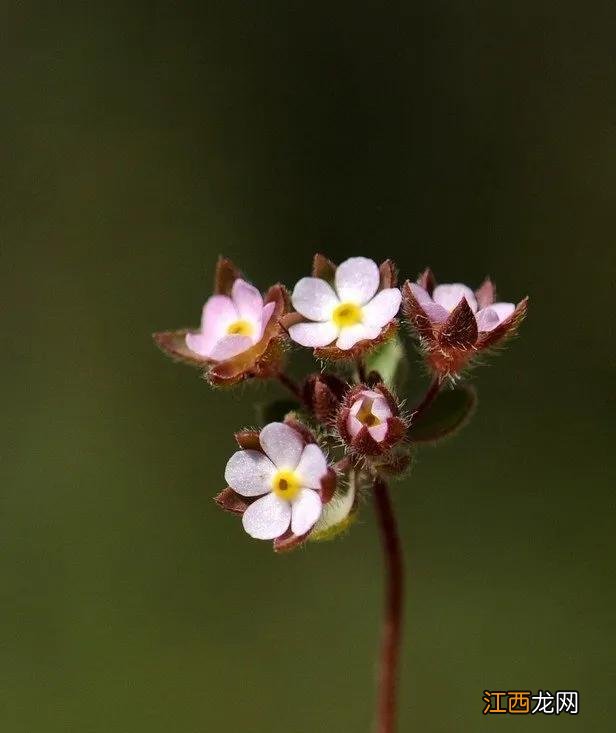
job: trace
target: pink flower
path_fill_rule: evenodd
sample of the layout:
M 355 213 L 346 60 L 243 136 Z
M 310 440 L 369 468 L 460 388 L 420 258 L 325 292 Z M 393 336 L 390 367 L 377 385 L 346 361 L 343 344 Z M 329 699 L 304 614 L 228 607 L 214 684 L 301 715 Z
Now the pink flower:
M 260 341 L 267 325 L 271 318 L 275 307 L 275 302 L 264 303 L 260 293 L 254 286 L 239 278 L 233 284 L 230 295 L 214 295 L 209 298 L 203 308 L 200 331 L 195 333 L 187 333 L 185 338 L 188 348 L 198 355 L 213 361 L 225 361 L 247 350 Z
M 388 261 L 379 268 L 374 261 L 363 257 L 354 257 L 346 260 L 337 267 L 318 254 L 313 269 L 313 277 L 302 278 L 296 285 L 291 296 L 291 301 L 297 313 L 284 322 L 292 339 L 301 345 L 315 348 L 317 355 L 327 358 L 352 358 L 361 350 L 369 348 L 390 335 L 395 327 L 394 319 L 400 307 L 401 295 L 399 289 L 393 286 L 395 279 L 393 265 Z
M 264 296 L 252 285 L 245 280 L 229 260 L 220 257 L 217 265 L 215 281 L 215 294 L 208 299 L 203 309 L 200 329 L 162 332 L 154 334 L 154 340 L 163 351 L 175 359 L 204 368 L 209 381 L 216 385 L 232 384 L 250 377 L 269 377 L 276 372 L 282 357 L 281 343 L 285 335 L 278 321 L 285 310 L 286 293 L 281 285 L 272 286 Z
M 265 426 L 258 434 L 250 431 L 236 436 L 242 448 L 231 456 L 224 471 L 228 487 L 215 499 L 223 508 L 241 514 L 245 531 L 255 539 L 275 540 L 275 549 L 287 549 L 304 540 L 321 515 L 323 504 L 330 500 L 335 488 L 335 474 L 328 464 L 324 453 L 314 441 L 312 434 L 301 424 L 289 419 L 282 423 L 274 422 Z
M 435 371 L 443 375 L 456 374 L 479 352 L 494 346 L 514 333 L 526 313 L 528 297 L 516 305 L 505 302 L 495 302 L 495 287 L 489 278 L 475 291 L 460 283 L 437 285 L 430 270 L 426 270 L 415 283 L 407 281 L 403 288 L 403 309 L 424 347 L 428 361 Z
M 393 396 L 381 382 L 371 387 L 360 385 L 354 387 L 346 394 L 337 417 L 338 432 L 344 441 L 355 453 L 363 455 L 380 455 L 387 452 L 404 438 L 407 426 L 399 416 L 399 407 Z

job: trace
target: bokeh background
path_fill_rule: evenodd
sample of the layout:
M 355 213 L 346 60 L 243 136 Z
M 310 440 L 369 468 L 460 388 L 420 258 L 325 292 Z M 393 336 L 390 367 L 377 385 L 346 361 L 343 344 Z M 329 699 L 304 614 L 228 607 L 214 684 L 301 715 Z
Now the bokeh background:
M 616 198 L 616 9 L 612 2 L 528 2 L 207 2 L 6 3 L 1 10 L 0 127 L 3 385 L 0 584 L 0 728 L 8 733 L 137 733 L 369 731 L 372 720 L 376 650 L 382 598 L 380 553 L 370 505 L 348 537 L 281 557 L 244 535 L 237 521 L 213 505 L 236 428 L 254 422 L 254 404 L 281 394 L 276 385 L 213 393 L 191 369 L 169 363 L 150 343 L 151 331 L 196 323 L 219 252 L 231 256 L 261 287 L 279 279 L 290 285 L 307 272 L 315 249 L 339 260 L 353 254 L 394 258 L 409 277 L 430 263 L 442 280 L 476 283 L 489 272 L 507 301 L 531 295 L 530 315 L 508 352 L 472 375 L 481 395 L 478 414 L 464 432 L 437 449 L 422 450 L 411 478 L 395 486 L 395 501 L 405 542 L 408 590 L 399 730 L 441 733 L 527 725 L 520 718 L 482 717 L 482 691 L 487 689 L 578 689 L 582 699 L 580 716 L 532 717 L 529 730 L 613 730 L 614 646 L 614 301 Z

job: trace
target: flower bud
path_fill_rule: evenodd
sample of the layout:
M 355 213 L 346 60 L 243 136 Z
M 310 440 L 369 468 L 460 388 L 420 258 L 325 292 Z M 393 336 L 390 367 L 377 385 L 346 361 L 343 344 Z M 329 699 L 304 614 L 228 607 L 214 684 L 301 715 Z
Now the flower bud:
M 380 383 L 370 387 L 359 385 L 348 391 L 337 416 L 337 426 L 339 434 L 352 451 L 359 455 L 368 456 L 378 456 L 388 452 L 405 438 L 406 425 L 400 414 L 398 403 L 386 387 Z

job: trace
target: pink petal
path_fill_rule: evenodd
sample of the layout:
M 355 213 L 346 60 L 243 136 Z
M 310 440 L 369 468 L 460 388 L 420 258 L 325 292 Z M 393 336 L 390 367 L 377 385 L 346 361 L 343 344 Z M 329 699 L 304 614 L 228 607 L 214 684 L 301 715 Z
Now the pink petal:
M 386 422 L 382 422 L 381 424 L 370 427 L 368 427 L 368 432 L 373 438 L 376 442 L 382 442 L 385 438 L 388 430 L 388 426 Z
M 428 292 L 422 287 L 415 283 L 409 283 L 410 288 L 414 296 L 419 303 L 423 305 L 424 302 L 432 302 L 432 299 Z
M 380 280 L 379 271 L 375 262 L 367 258 L 361 257 L 356 257 L 348 259 L 339 265 L 335 274 L 335 280 L 336 290 L 341 302 L 351 302 L 362 305 L 368 302 L 374 295 L 378 288 Z
M 401 292 L 396 288 L 381 290 L 375 297 L 363 306 L 362 310 L 364 323 L 371 326 L 382 328 L 394 318 L 399 310 L 401 299 Z
M 227 327 L 239 318 L 238 312 L 232 300 L 228 296 L 222 295 L 214 295 L 208 299 L 204 307 L 202 316 L 201 329 L 202 333 L 212 337 L 216 340 L 226 333 Z
M 426 301 L 419 304 L 432 323 L 441 323 L 446 321 L 450 314 L 444 307 L 431 301 L 430 302 Z
M 293 306 L 300 314 L 313 321 L 325 321 L 330 319 L 333 309 L 340 303 L 331 286 L 325 281 L 318 278 L 307 277 L 301 279 L 295 286 L 291 299 Z
M 444 307 L 447 311 L 451 312 L 464 297 L 466 299 L 473 312 L 477 312 L 477 303 L 474 292 L 466 285 L 459 283 L 445 284 L 436 286 L 433 292 L 432 299 L 438 304 Z
M 267 493 L 271 490 L 271 480 L 275 472 L 275 468 L 270 459 L 261 452 L 253 450 L 241 450 L 234 453 L 228 461 L 225 470 L 225 479 L 231 488 L 243 496 L 257 496 Z
M 304 442 L 298 432 L 284 423 L 276 422 L 267 425 L 262 429 L 259 435 L 259 440 L 262 447 L 273 463 L 279 469 L 283 469 L 294 470 L 298 464 L 304 448 Z
M 382 421 L 386 421 L 393 414 L 391 409 L 388 403 L 383 397 L 379 395 L 373 402 L 371 411 L 378 419 Z
M 364 425 L 360 422 L 352 411 L 350 411 L 347 420 L 347 428 L 351 436 L 354 437 L 356 436 Z M 361 407 L 361 400 L 359 405 Z
M 303 487 L 307 487 L 313 489 L 319 489 L 321 485 L 321 480 L 327 471 L 327 461 L 321 449 L 315 444 L 307 444 L 304 449 L 299 462 L 295 470 L 299 477 Z
M 285 533 L 289 526 L 292 511 L 290 503 L 280 499 L 273 493 L 270 493 L 249 505 L 242 516 L 242 522 L 245 530 L 252 538 L 267 540 L 274 539 Z
M 252 285 L 241 279 L 236 279 L 233 285 L 231 295 L 233 301 L 241 318 L 249 320 L 253 322 L 260 322 L 261 313 L 263 306 L 263 300 L 259 291 Z
M 270 320 L 276 305 L 274 302 L 266 303 L 261 312 L 260 328 L 260 332 L 259 336 L 261 337 L 264 331 Z
M 210 354 L 211 358 L 220 361 L 229 359 L 246 350 L 251 347 L 253 343 L 250 337 L 236 334 L 229 334 L 221 338 L 213 347 Z
M 301 323 L 289 327 L 289 334 L 292 340 L 303 346 L 315 348 L 329 345 L 338 337 L 340 330 L 333 322 L 328 321 L 321 323 Z
M 482 332 L 487 332 L 492 330 L 513 313 L 515 309 L 515 305 L 511 303 L 495 303 L 479 311 L 476 315 L 478 330 Z
M 342 350 L 347 350 L 351 348 L 360 341 L 366 339 L 375 339 L 380 333 L 380 327 L 371 326 L 361 323 L 351 326 L 341 329 L 336 346 Z
M 204 357 L 208 357 L 212 344 L 214 341 L 211 335 L 205 335 L 201 333 L 187 333 L 185 336 L 185 342 L 189 349 L 199 355 Z
M 305 534 L 314 525 L 321 515 L 322 505 L 319 495 L 312 489 L 306 488 L 301 490 L 298 496 L 292 503 L 292 508 L 291 529 L 294 534 L 299 535 Z

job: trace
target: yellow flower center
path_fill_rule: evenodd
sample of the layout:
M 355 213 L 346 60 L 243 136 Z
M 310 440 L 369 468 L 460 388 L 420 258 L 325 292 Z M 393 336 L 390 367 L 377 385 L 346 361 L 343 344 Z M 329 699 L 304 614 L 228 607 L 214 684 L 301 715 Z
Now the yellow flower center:
M 229 325 L 227 328 L 227 334 L 233 335 L 250 336 L 253 334 L 254 327 L 251 323 L 245 320 L 237 320 Z
M 360 408 L 356 415 L 356 417 L 360 422 L 368 427 L 373 427 L 379 425 L 382 421 L 377 416 L 372 413 L 372 408 L 374 400 L 370 398 L 364 398 Z
M 339 327 L 347 327 L 355 325 L 362 321 L 362 312 L 360 307 L 356 304 L 346 302 L 348 303 L 342 303 L 336 307 L 332 314 L 332 318 L 335 324 Z
M 298 476 L 292 471 L 283 469 L 276 472 L 272 480 L 272 490 L 280 498 L 290 501 L 296 496 L 300 489 L 301 485 Z

